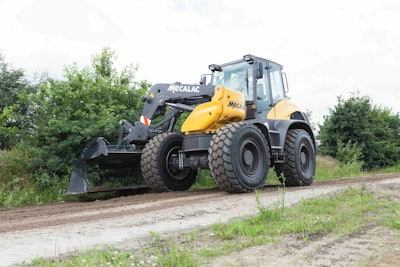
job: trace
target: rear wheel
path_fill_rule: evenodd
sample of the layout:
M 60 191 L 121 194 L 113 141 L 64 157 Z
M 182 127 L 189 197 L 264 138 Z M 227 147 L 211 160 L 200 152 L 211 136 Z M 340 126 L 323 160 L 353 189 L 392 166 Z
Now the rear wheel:
M 180 134 L 168 132 L 156 136 L 149 141 L 145 148 L 141 158 L 141 167 L 142 175 L 152 190 L 159 192 L 166 191 L 183 191 L 189 189 L 196 180 L 197 170 L 193 170 L 189 168 L 182 170 L 180 170 L 171 162 L 178 157 L 178 153 L 182 146 L 183 139 L 184 137 Z
M 278 177 L 283 174 L 284 178 L 280 176 L 279 180 L 287 186 L 308 186 L 313 182 L 316 166 L 316 160 L 315 149 L 310 135 L 304 129 L 290 129 L 287 134 L 284 151 L 285 153 L 285 162 L 283 165 L 279 165 L 275 167 Z
M 263 187 L 267 177 L 269 164 L 269 151 L 266 139 L 260 130 L 256 126 L 241 122 L 239 123 L 233 123 L 222 127 L 213 135 L 208 152 L 209 166 L 212 177 L 220 189 L 232 193 L 237 193 L 250 192 L 256 189 Z

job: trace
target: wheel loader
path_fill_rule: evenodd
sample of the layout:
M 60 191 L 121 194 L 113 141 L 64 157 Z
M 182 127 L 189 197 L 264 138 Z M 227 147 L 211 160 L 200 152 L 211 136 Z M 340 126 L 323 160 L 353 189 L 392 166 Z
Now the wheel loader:
M 67 194 L 75 194 L 92 192 L 86 174 L 86 164 L 96 164 L 105 169 L 116 169 L 123 168 L 140 169 L 143 179 L 142 184 L 131 188 L 148 188 L 155 192 L 168 191 L 180 191 L 189 189 L 195 182 L 199 169 L 209 169 L 212 177 L 219 188 L 230 193 L 238 193 L 251 192 L 264 186 L 270 168 L 274 168 L 281 182 L 289 186 L 297 186 L 310 185 L 313 181 L 316 165 L 316 141 L 307 116 L 286 97 L 287 89 L 287 80 L 280 64 L 249 54 L 238 60 L 221 65 L 213 64 L 209 66 L 211 74 L 203 75 L 199 84 L 155 84 L 148 91 L 146 96 L 142 98 L 144 105 L 139 122 L 132 124 L 126 120 L 121 120 L 119 140 L 116 145 L 111 145 L 105 138 L 99 137 L 87 144 L 76 163 L 72 173 Z M 174 129 L 178 119 L 183 113 L 189 113 L 178 131 Z

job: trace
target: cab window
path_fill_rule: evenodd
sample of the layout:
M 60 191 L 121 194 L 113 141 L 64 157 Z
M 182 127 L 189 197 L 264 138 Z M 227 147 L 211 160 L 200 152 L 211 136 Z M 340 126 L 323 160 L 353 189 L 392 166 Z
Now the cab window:
M 268 88 L 269 88 L 268 83 L 268 78 L 267 80 L 268 75 L 267 71 L 265 67 L 266 65 L 264 61 L 263 64 L 264 73 L 263 78 L 257 80 L 256 86 L 257 94 L 257 111 L 266 111 L 270 109 L 270 104 L 271 104 L 269 91 Z
M 244 93 L 247 102 L 253 100 L 252 92 L 253 93 L 252 65 L 246 62 L 239 62 L 234 64 L 223 66 L 223 71 L 217 71 L 213 72 L 211 84 L 216 85 L 220 85 L 227 88 Z
M 281 100 L 285 98 L 284 84 L 283 83 L 281 70 L 280 66 L 279 66 L 275 64 L 271 64 L 270 73 L 271 88 L 272 98 L 272 103 L 273 105 L 277 103 Z

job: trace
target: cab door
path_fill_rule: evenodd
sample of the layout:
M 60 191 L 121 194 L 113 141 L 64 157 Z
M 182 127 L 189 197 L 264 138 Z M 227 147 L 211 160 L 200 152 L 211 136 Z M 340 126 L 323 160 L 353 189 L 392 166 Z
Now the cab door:
M 293 111 L 289 108 L 291 110 L 287 110 L 288 107 L 291 106 L 286 96 L 285 90 L 282 73 L 282 67 L 278 64 L 271 62 L 267 62 L 270 64 L 267 68 L 267 75 L 269 84 L 270 104 L 270 109 L 267 114 L 267 119 L 280 120 L 290 119 L 290 116 Z

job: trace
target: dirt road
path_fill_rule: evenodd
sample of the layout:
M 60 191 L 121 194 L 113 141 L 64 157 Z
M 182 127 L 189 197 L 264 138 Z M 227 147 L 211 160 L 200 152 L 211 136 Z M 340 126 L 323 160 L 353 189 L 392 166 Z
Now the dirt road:
M 216 189 L 209 190 L 136 195 L 101 201 L 87 202 L 68 202 L 22 208 L 0 211 L 0 266 L 6 266 L 30 261 L 39 257 L 57 257 L 63 254 L 72 253 L 94 247 L 100 248 L 104 246 L 113 244 L 117 247 L 133 249 L 138 248 L 152 232 L 163 234 L 167 233 L 182 232 L 196 228 L 200 228 L 235 218 L 250 216 L 257 213 L 255 194 L 228 194 Z M 329 193 L 349 186 L 362 184 L 379 185 L 396 184 L 400 188 L 400 179 L 399 175 L 390 174 L 386 175 L 318 182 L 309 187 L 285 188 L 285 204 L 289 205 L 305 198 L 310 198 Z M 262 200 L 265 205 L 270 205 L 279 200 L 278 186 L 267 186 L 262 191 Z

